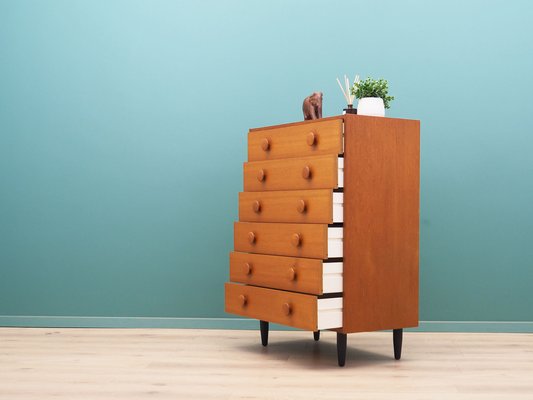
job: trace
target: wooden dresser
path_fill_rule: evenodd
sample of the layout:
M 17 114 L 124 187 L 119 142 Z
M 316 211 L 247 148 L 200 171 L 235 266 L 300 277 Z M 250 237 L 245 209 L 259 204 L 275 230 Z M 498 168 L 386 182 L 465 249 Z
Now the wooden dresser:
M 262 343 L 267 346 L 269 321 L 315 332 L 314 339 L 319 340 L 319 330 L 331 329 L 337 332 L 338 365 L 345 365 L 347 333 L 392 329 L 395 359 L 401 356 L 402 328 L 418 326 L 419 237 L 419 121 L 354 115 L 343 116 L 254 129 L 248 133 L 248 162 L 244 163 L 244 192 L 239 193 L 239 221 L 234 224 L 234 251 L 230 255 L 230 283 L 225 283 L 225 312 L 259 319 Z

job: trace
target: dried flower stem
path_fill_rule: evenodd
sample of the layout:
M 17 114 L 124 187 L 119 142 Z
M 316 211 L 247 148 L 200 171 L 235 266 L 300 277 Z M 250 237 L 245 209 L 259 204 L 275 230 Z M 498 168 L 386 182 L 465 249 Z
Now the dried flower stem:
M 356 96 L 351 94 L 350 81 L 346 74 L 345 76 L 344 74 L 344 88 L 338 77 L 337 80 L 338 84 L 341 89 L 342 92 L 348 105 L 352 105 L 355 97 Z M 358 83 L 359 81 L 359 75 L 356 75 L 355 79 L 354 80 L 354 84 Z
M 347 102 L 347 104 L 351 104 L 350 101 L 350 95 L 346 93 L 338 77 L 337 80 L 337 81 L 340 88 Z

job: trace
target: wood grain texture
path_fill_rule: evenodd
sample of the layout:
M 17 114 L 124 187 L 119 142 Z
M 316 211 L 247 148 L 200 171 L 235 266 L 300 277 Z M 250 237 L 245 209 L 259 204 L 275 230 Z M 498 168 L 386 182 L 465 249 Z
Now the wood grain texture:
M 342 119 L 333 119 L 323 120 L 321 119 L 302 124 L 268 128 L 250 131 L 248 135 L 248 161 L 253 161 L 300 157 L 329 154 L 343 154 L 342 127 Z
M 356 116 L 346 116 L 345 120 L 344 255 L 344 320 L 342 332 L 346 333 L 418 326 L 419 201 L 419 121 L 387 118 Z
M 260 161 L 244 163 L 244 191 L 300 190 L 305 189 L 333 189 L 338 187 L 338 159 L 337 155 L 326 155 L 322 156 L 307 157 L 277 160 L 267 161 Z M 304 176 L 304 172 L 308 167 L 310 171 L 310 176 L 307 180 Z M 262 181 L 257 178 L 263 173 L 264 178 Z
M 237 252 L 232 252 L 230 255 L 230 280 L 234 282 L 304 293 L 320 295 L 323 293 L 323 275 L 322 260 L 305 258 L 300 258 L 276 256 Z
M 344 116 L 342 114 L 337 116 L 325 117 L 318 120 L 308 120 L 293 122 L 286 123 L 274 125 L 258 127 L 249 129 L 249 132 L 262 131 L 271 129 L 276 130 L 282 128 L 290 127 L 307 125 L 315 123 L 319 121 L 324 121 L 343 120 Z
M 274 191 L 268 192 L 243 192 L 239 193 L 239 220 L 247 222 L 276 222 L 299 223 L 322 223 L 329 224 L 333 223 L 333 192 L 329 189 L 321 189 L 317 190 Z M 302 201 L 305 206 L 302 212 Z
M 317 313 L 318 313 L 316 296 L 263 288 L 252 286 L 229 283 L 225 284 L 225 311 L 231 313 L 266 321 L 282 324 L 302 329 L 311 330 L 317 330 Z M 241 300 L 243 295 L 245 299 L 244 305 Z
M 328 256 L 327 252 L 328 248 L 328 227 L 324 224 L 298 224 L 234 222 L 234 247 L 235 251 L 253 253 L 299 257 L 326 259 Z M 299 235 L 301 244 L 296 245 L 293 241 L 295 235 Z M 249 236 L 255 237 L 255 241 L 252 243 Z
M 314 342 L 309 331 L 271 331 L 268 349 L 260 345 L 259 330 L 163 329 L 0 328 L 0 398 L 4 400 L 97 400 L 105 399 L 144 400 L 148 398 L 160 400 L 235 400 L 239 399 L 256 400 L 289 399 L 294 400 L 360 400 L 531 400 L 533 391 L 533 334 L 439 333 L 404 332 L 404 349 L 401 362 L 395 361 L 392 355 L 391 332 L 362 333 L 348 337 L 347 363 L 344 368 L 336 367 L 335 332 L 323 331 L 319 342 Z

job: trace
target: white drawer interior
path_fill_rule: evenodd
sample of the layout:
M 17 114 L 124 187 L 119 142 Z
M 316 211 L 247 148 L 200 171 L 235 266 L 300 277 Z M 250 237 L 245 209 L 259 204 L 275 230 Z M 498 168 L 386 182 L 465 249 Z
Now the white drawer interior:
M 333 222 L 336 223 L 343 223 L 343 193 L 341 193 L 333 192 Z
M 328 258 L 334 258 L 343 257 L 343 227 L 328 227 Z
M 344 158 L 340 157 L 338 159 L 338 187 L 341 188 L 344 186 Z
M 317 310 L 318 314 L 317 318 L 319 330 L 326 329 L 340 328 L 342 325 L 343 300 L 341 297 L 337 298 L 317 299 Z
M 323 293 L 339 293 L 343 291 L 343 262 L 324 262 L 323 265 L 322 285 L 322 289 Z

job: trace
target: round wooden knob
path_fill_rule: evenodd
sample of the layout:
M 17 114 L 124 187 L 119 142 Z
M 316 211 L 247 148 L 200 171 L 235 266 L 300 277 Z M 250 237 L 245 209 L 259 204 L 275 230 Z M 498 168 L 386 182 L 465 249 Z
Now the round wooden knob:
M 267 138 L 263 138 L 261 141 L 261 147 L 263 151 L 267 151 L 270 150 L 270 140 Z
M 302 172 L 302 177 L 305 179 L 310 179 L 311 177 L 311 169 L 310 167 L 306 165 L 303 169 Z
M 248 235 L 248 240 L 250 244 L 254 244 L 256 240 L 256 236 L 255 236 L 254 232 L 249 232 Z
M 291 242 L 293 246 L 298 247 L 301 245 L 301 238 L 300 234 L 296 233 L 294 234 L 293 234 L 291 238 Z
M 317 141 L 317 136 L 315 132 L 312 131 L 308 133 L 307 138 L 307 143 L 309 146 L 313 146 L 316 145 Z
M 245 306 L 247 303 L 247 298 L 246 296 L 241 294 L 240 296 L 239 294 L 239 302 L 241 306 Z
M 246 275 L 250 275 L 252 272 L 252 265 L 249 263 L 247 261 L 244 265 L 244 271 Z
M 297 204 L 297 209 L 299 213 L 305 213 L 307 210 L 307 206 L 306 202 L 302 199 L 303 200 L 299 200 Z
M 257 200 L 252 203 L 253 212 L 254 211 L 256 213 L 260 213 L 261 209 L 261 205 L 260 201 Z
M 294 267 L 290 267 L 288 271 L 287 276 L 290 281 L 292 281 L 296 280 L 296 269 Z
M 291 305 L 289 303 L 285 303 L 282 305 L 283 313 L 287 316 L 291 314 L 292 310 L 291 309 Z
M 260 169 L 257 173 L 257 177 L 258 181 L 262 182 L 263 181 L 265 180 L 266 176 L 266 172 L 262 169 Z

